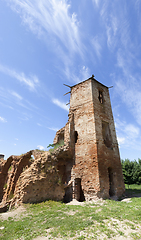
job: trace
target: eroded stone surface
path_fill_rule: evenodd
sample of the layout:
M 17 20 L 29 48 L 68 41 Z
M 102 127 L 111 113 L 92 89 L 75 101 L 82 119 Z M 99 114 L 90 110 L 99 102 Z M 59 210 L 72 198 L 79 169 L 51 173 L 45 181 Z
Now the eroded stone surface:
M 71 90 L 69 116 L 68 122 L 63 130 L 64 132 L 64 142 L 68 144 L 73 155 L 73 165 L 71 173 L 73 196 L 76 200 L 81 201 L 85 200 L 87 201 L 99 198 L 107 198 L 111 197 L 116 199 L 124 193 L 125 189 L 119 152 L 115 129 L 108 87 L 107 87 L 100 83 L 92 77 L 91 78 L 72 87 Z M 62 129 L 57 132 L 55 139 L 59 139 L 59 133 L 62 137 Z
M 19 205 L 22 203 L 34 203 L 39 202 L 50 199 L 55 200 L 62 200 L 65 196 L 65 191 L 67 183 L 67 178 L 69 182 L 71 173 L 72 163 L 72 159 L 71 154 L 66 146 L 62 146 L 54 151 L 53 153 L 38 151 L 34 150 L 20 156 L 11 156 L 1 167 L 3 168 L 7 162 L 9 163 L 7 169 L 7 177 L 4 176 L 2 170 L 0 176 L 4 178 L 5 182 L 3 180 L 3 186 L 1 184 L 1 189 L 3 188 L 3 192 L 2 201 L 0 205 L 1 211 L 5 211 L 5 206 L 9 203 L 10 207 Z M 7 185 L 5 191 L 4 188 L 5 184 Z M 32 160 L 31 156 L 35 156 Z

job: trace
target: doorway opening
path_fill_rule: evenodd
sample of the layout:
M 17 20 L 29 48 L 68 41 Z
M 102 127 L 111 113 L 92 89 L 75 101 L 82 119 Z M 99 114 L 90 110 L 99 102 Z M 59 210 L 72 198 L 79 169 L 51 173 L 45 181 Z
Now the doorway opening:
M 109 196 L 111 197 L 115 195 L 114 187 L 113 174 L 112 168 L 109 167 L 108 169 L 109 183 Z
M 75 199 L 80 202 L 86 201 L 85 200 L 85 198 L 84 193 L 82 189 L 81 182 L 81 178 L 76 178 L 75 181 Z

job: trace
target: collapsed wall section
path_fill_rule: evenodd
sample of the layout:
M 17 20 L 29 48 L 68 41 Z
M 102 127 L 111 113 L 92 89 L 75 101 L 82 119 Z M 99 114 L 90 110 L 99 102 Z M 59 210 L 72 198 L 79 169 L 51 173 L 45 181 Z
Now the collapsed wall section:
M 0 211 L 6 211 L 8 204 L 10 207 L 19 205 L 22 203 L 33 203 L 40 202 L 46 200 L 61 200 L 70 201 L 72 196 L 71 187 L 67 184 L 70 180 L 71 176 L 72 160 L 72 156 L 68 149 L 65 145 L 58 148 L 50 154 L 50 152 L 40 151 L 34 150 L 20 156 L 12 156 L 6 161 L 0 165 L 0 169 L 2 169 L 0 177 L 3 179 L 3 185 L 1 185 L 1 192 L 3 193 L 1 196 Z M 8 170 L 3 175 L 4 169 Z M 6 189 L 4 189 L 4 182 L 6 185 Z

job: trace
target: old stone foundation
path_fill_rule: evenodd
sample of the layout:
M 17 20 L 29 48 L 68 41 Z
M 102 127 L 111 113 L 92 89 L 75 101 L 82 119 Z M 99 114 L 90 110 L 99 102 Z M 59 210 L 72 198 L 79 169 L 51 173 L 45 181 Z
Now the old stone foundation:
M 62 200 L 67 203 L 73 199 L 80 201 L 87 201 L 99 198 L 118 198 L 124 193 L 125 189 L 123 178 L 118 146 L 110 100 L 108 87 L 107 87 L 100 83 L 92 77 L 74 86 L 70 87 L 70 106 L 68 118 L 68 121 L 65 126 L 57 132 L 54 140 L 54 144 L 64 141 L 64 145 L 51 152 L 45 152 L 34 150 L 20 156 L 11 156 L 6 161 L 0 158 L 0 211 L 6 211 L 8 206 L 17 206 L 21 203 L 31 203 L 40 202 L 48 199 L 57 200 Z

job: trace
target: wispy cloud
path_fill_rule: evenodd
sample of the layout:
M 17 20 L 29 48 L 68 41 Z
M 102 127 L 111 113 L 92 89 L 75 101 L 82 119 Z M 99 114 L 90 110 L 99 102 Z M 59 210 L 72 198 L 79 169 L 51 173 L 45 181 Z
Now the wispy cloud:
M 59 129 L 60 128 L 51 127 L 47 127 L 39 123 L 36 124 L 40 127 L 44 127 L 52 131 L 53 131 L 57 132 Z
M 98 36 L 94 37 L 92 40 L 92 44 L 97 56 L 98 56 L 99 60 L 101 56 L 101 52 L 102 48 L 100 42 L 100 38 L 99 40 Z
M 116 118 L 116 123 L 117 137 L 119 145 L 125 148 L 130 149 L 136 149 L 140 150 L 140 145 L 141 139 L 140 134 L 140 130 L 138 126 L 135 124 L 125 122 L 127 121 L 122 121 L 118 118 Z
M 55 98 L 53 99 L 52 100 L 52 101 L 54 104 L 67 111 L 69 111 L 69 107 L 65 104 L 67 103 L 62 102 L 59 100 Z
M 24 99 L 16 92 L 13 91 L 11 92 L 10 93 L 19 100 L 20 100 Z
M 30 90 L 35 91 L 37 86 L 39 86 L 39 81 L 36 75 L 31 75 L 28 77 L 22 72 L 15 71 L 14 69 L 10 69 L 10 68 L 1 64 L 0 65 L 0 72 L 4 73 L 4 74 L 8 75 L 13 78 L 17 80 L 28 87 Z
M 105 25 L 105 29 L 104 32 L 106 33 L 107 43 L 108 49 L 111 51 L 115 50 L 117 48 L 122 47 L 126 49 L 129 47 L 129 41 L 131 45 L 130 37 L 130 33 L 129 29 L 130 25 L 129 21 L 130 17 L 128 14 L 126 3 L 121 4 L 117 4 L 117 1 L 111 3 L 109 0 L 105 0 L 101 8 L 100 14 L 103 21 L 103 28 Z
M 86 66 L 85 65 L 81 66 L 78 70 L 77 68 L 77 73 L 74 73 L 73 69 L 71 69 L 68 65 L 64 71 L 64 73 L 68 79 L 72 82 L 76 84 L 77 83 L 82 82 L 80 81 L 85 80 L 89 78 L 92 74 L 90 71 L 90 69 Z
M 60 129 L 57 128 L 49 127 L 47 128 L 49 129 L 56 132 Z
M 141 93 L 141 89 L 140 84 L 141 78 L 140 74 L 134 73 L 135 74 L 132 73 L 133 71 L 132 67 L 135 60 L 133 55 L 130 51 L 126 51 L 126 54 L 123 54 L 121 49 L 120 49 L 117 54 L 117 65 L 122 71 L 122 72 L 119 77 L 118 75 L 117 77 L 115 85 L 115 90 L 118 95 L 120 95 L 121 100 L 125 103 L 127 107 L 134 117 L 139 125 L 141 125 L 141 97 L 140 99 Z
M 33 32 L 39 35 L 37 36 L 43 37 L 43 34 L 46 33 L 51 34 L 55 36 L 63 43 L 67 50 L 73 52 L 71 51 L 77 52 L 81 51 L 81 43 L 79 31 L 79 27 L 78 29 L 79 23 L 77 17 L 75 13 L 70 14 L 72 13 L 69 12 L 70 6 L 65 0 L 60 1 L 56 0 L 47 0 L 49 1 L 43 0 L 39 0 L 41 1 L 35 0 L 34 2 L 31 0 L 11 0 L 10 3 L 12 8 L 22 16 L 23 23 L 27 24 L 30 28 L 32 32 Z
M 98 8 L 100 0 L 92 0 L 92 1 Z
M 6 123 L 8 121 L 6 119 L 0 116 L 0 122 Z
M 103 16 L 103 21 L 105 22 L 105 26 L 107 39 L 107 45 L 110 51 L 113 51 L 117 46 L 118 43 L 119 45 L 119 31 L 120 33 L 119 29 L 119 25 L 120 26 L 118 18 L 119 16 L 116 14 L 110 14 L 110 16 L 107 9 L 107 13 Z
M 125 103 L 129 110 L 132 114 L 138 124 L 141 125 L 141 97 L 140 99 L 141 93 L 141 89 L 138 88 L 138 84 L 127 82 L 127 80 L 124 84 L 123 81 L 118 80 L 116 83 L 116 90 L 117 92 L 120 96 L 123 102 Z

